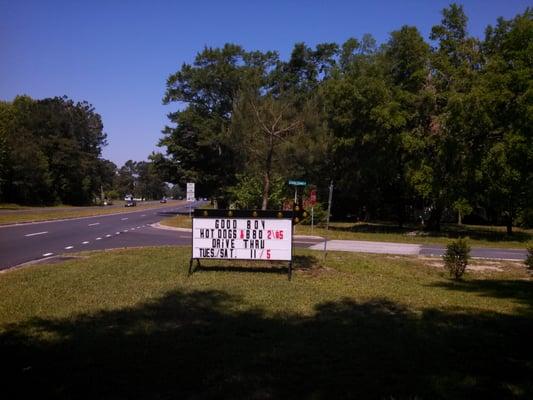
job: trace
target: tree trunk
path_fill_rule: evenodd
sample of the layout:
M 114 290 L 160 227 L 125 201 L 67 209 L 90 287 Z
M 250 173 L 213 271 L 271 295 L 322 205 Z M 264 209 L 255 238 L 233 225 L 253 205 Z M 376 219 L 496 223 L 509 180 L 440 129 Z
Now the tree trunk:
M 262 210 L 267 210 L 268 206 L 269 195 L 270 181 L 270 174 L 268 170 L 264 175 L 263 191 L 262 206 Z
M 426 230 L 431 231 L 440 231 L 440 227 L 441 219 L 443 211 L 443 207 L 440 205 L 436 205 L 432 210 L 429 218 L 428 219 L 427 227 Z
M 461 211 L 458 211 L 458 225 L 462 225 L 462 215 Z
M 513 219 L 511 214 L 510 212 L 506 219 L 506 229 L 507 235 L 512 235 L 512 225 Z
M 265 167 L 263 189 L 262 210 L 267 210 L 268 206 L 269 197 L 270 183 L 270 177 L 272 164 L 273 150 L 273 137 L 274 136 L 270 135 L 269 142 L 269 149 L 266 160 Z
M 404 198 L 400 199 L 397 205 L 397 218 L 398 224 L 400 228 L 404 228 L 403 227 L 405 220 L 405 205 L 403 199 Z

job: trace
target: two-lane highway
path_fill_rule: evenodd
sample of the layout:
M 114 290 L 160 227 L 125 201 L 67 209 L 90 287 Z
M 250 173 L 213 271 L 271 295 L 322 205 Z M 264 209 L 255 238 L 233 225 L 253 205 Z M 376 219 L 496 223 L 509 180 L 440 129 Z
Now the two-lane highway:
M 131 212 L 82 218 L 4 226 L 0 227 L 0 270 L 27 262 L 65 253 L 114 248 L 153 245 L 178 244 L 185 244 L 190 243 L 190 234 L 186 233 L 172 232 L 151 228 L 150 225 L 163 219 L 166 213 L 170 214 L 177 211 L 186 211 L 190 205 L 183 202 L 171 205 L 162 205 L 156 208 L 136 210 Z M 190 203 L 193 207 L 200 203 Z

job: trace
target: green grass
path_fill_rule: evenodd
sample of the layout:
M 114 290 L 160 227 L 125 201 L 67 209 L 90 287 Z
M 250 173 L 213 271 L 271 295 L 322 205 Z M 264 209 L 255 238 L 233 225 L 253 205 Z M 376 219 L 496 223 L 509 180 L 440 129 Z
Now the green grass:
M 445 245 L 454 239 L 462 237 L 466 238 L 471 246 L 478 247 L 515 248 L 526 248 L 528 242 L 533 241 L 533 231 L 514 227 L 514 233 L 510 236 L 506 235 L 505 227 L 464 225 L 460 226 L 453 224 L 443 224 L 441 232 L 425 232 L 417 230 L 413 227 L 401 228 L 396 225 L 384 223 L 362 223 L 332 222 L 328 231 L 323 227 L 316 227 L 312 229 L 310 225 L 299 224 L 295 226 L 295 235 L 313 235 L 325 237 L 329 239 L 359 240 L 393 242 L 419 244 L 438 244 Z M 186 216 L 176 216 L 162 221 L 162 225 L 187 228 L 191 228 L 191 219 Z
M 328 231 L 323 227 L 311 229 L 310 225 L 296 225 L 296 234 L 326 236 L 330 239 L 361 240 L 424 244 L 437 244 L 446 245 L 451 240 L 463 237 L 473 246 L 478 247 L 521 248 L 525 248 L 528 242 L 533 240 L 533 231 L 514 227 L 512 236 L 506 235 L 506 227 L 486 226 L 476 226 L 449 224 L 444 224 L 439 232 L 425 232 L 411 227 L 401 228 L 396 225 L 384 223 L 359 223 L 333 222 Z
M 288 282 L 284 266 L 209 261 L 189 278 L 186 273 L 190 248 L 167 247 L 101 252 L 60 264 L 35 266 L 0 274 L 0 351 L 4 368 L 2 391 L 7 398 L 31 395 L 43 398 L 262 398 L 328 399 L 333 398 L 525 398 L 533 397 L 533 348 L 531 338 L 533 326 L 533 282 L 523 268 L 507 262 L 503 272 L 468 272 L 463 282 L 451 282 L 444 270 L 426 265 L 429 261 L 416 258 L 330 253 L 325 266 L 320 252 L 296 251 L 294 280 Z
M 126 208 L 123 201 L 115 201 L 113 206 L 107 207 L 100 207 L 94 206 L 84 207 L 62 206 L 40 207 L 26 207 L 9 204 L 4 204 L 0 209 L 0 224 L 7 224 L 27 222 L 45 221 L 50 220 L 103 215 L 118 213 L 122 213 L 134 211 L 141 209 L 148 209 L 162 206 L 159 202 L 155 202 L 147 204 L 138 203 L 137 207 Z

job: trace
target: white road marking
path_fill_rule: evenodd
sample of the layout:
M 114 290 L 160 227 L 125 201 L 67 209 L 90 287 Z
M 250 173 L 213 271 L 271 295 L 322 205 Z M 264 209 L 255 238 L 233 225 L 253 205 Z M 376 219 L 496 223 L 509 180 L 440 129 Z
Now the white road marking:
M 95 226 L 100 224 L 98 221 L 97 223 L 93 223 L 88 225 L 89 226 Z
M 85 245 L 90 243 L 89 242 L 89 241 L 85 241 L 81 243 Z
M 100 240 L 103 238 L 100 237 L 98 237 L 94 240 Z
M 108 237 L 108 238 L 112 236 L 109 234 L 107 234 L 106 237 Z
M 145 217 L 146 215 L 147 214 L 143 214 L 142 216 L 141 214 L 141 217 Z
M 125 221 L 123 220 L 128 220 L 127 216 L 126 218 L 123 218 L 120 220 Z
M 137 229 L 140 229 L 141 227 L 142 226 L 137 226 Z
M 42 231 L 44 232 L 40 232 L 23 235 L 26 237 L 30 237 L 40 235 L 46 234 L 49 232 L 47 231 Z
M 55 253 L 45 253 L 41 256 L 46 257 L 53 255 Z
M 128 232 L 128 229 L 126 229 L 122 232 Z
M 67 250 L 71 249 L 74 247 L 72 246 L 68 246 L 63 249 Z

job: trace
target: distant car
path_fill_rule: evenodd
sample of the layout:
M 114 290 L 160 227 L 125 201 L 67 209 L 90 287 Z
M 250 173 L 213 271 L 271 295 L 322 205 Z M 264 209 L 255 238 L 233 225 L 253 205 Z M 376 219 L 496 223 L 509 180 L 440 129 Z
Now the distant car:
M 203 201 L 207 201 L 208 199 L 204 197 L 203 200 Z
M 161 197 L 160 203 L 167 203 L 167 200 L 164 196 L 162 199 Z
M 126 200 L 125 207 L 133 207 L 137 205 L 137 202 L 134 200 L 128 200 L 127 202 Z
M 183 196 L 179 195 L 181 196 L 178 196 L 178 200 L 183 200 Z

